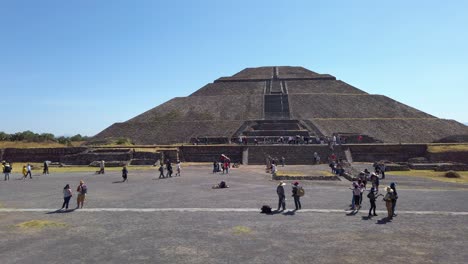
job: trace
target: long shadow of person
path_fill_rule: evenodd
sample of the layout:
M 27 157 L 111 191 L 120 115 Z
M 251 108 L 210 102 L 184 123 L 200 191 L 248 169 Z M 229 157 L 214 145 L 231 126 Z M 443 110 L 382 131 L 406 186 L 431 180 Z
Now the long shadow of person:
M 112 182 L 113 184 L 118 183 L 123 183 L 125 181 L 121 180 L 123 181 L 116 181 Z
M 386 224 L 390 222 L 391 222 L 391 218 L 386 217 L 384 218 L 383 218 L 377 221 L 376 224 Z
M 371 220 L 372 218 L 373 217 L 367 216 L 362 216 L 362 220 Z
M 65 210 L 60 209 L 53 211 L 45 213 L 47 214 L 56 214 L 69 213 L 73 212 L 77 209 L 69 209 Z
M 295 215 L 296 210 L 290 210 L 288 211 L 283 213 L 283 215 L 291 216 Z
M 352 216 L 356 215 L 359 211 L 360 210 L 355 210 L 351 211 L 351 212 L 346 214 L 346 216 Z

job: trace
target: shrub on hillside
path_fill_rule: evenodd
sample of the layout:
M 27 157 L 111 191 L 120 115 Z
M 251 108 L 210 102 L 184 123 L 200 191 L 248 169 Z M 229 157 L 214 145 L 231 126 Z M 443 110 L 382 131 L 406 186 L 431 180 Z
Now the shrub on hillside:
M 449 178 L 459 178 L 461 177 L 460 174 L 454 171 L 449 171 L 445 173 L 444 176 L 444 177 Z

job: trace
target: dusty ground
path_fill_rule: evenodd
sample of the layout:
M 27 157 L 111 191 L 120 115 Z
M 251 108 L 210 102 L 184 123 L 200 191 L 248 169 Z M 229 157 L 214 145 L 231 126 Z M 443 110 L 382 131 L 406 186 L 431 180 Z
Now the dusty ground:
M 267 215 L 259 214 L 259 209 L 264 203 L 276 208 L 276 185 L 260 166 L 250 166 L 232 170 L 228 176 L 211 174 L 211 166 L 184 166 L 182 177 L 156 180 L 157 170 L 130 171 L 128 183 L 118 183 L 121 179 L 118 171 L 102 175 L 94 175 L 84 172 L 38 176 L 23 182 L 17 173 L 9 182 L 0 181 L 0 263 L 251 263 L 360 263 L 364 262 L 409 263 L 466 263 L 468 259 L 466 250 L 468 229 L 468 185 L 438 182 L 422 178 L 388 175 L 382 186 L 396 180 L 400 198 L 397 207 L 398 216 L 391 222 L 385 221 L 382 200 L 377 203 L 379 217 L 367 219 L 368 200 L 364 201 L 362 210 L 355 215 L 346 210 L 350 202 L 351 194 L 348 181 L 303 183 L 306 193 L 302 200 L 303 210 Z M 89 188 L 85 209 L 59 213 L 55 211 L 62 204 L 61 191 L 66 182 L 75 188 L 80 179 L 84 179 Z M 222 180 L 228 181 L 229 189 L 214 190 L 210 187 Z M 286 208 L 293 208 L 292 199 L 288 199 Z M 289 184 L 286 188 L 287 195 L 292 191 Z M 293 165 L 285 169 L 295 170 Z M 73 198 L 71 206 L 77 205 Z

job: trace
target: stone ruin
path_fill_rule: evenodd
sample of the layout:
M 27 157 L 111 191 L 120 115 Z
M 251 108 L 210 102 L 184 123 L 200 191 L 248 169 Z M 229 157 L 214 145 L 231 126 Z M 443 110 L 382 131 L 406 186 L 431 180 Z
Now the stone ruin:
M 106 142 L 121 138 L 131 139 L 133 143 L 145 145 L 154 144 L 195 143 L 215 144 L 228 143 L 236 140 L 241 136 L 252 142 L 256 139 L 260 142 L 267 143 L 277 141 L 279 137 L 300 136 L 307 138 L 323 138 L 335 135 L 344 135 L 354 142 L 358 134 L 366 139 L 366 143 L 429 143 L 450 138 L 468 138 L 468 127 L 453 120 L 440 119 L 382 95 L 369 94 L 328 74 L 320 74 L 301 67 L 278 66 L 272 67 L 247 68 L 230 77 L 222 77 L 208 84 L 186 97 L 177 97 L 125 122 L 113 124 L 95 136 L 90 142 Z

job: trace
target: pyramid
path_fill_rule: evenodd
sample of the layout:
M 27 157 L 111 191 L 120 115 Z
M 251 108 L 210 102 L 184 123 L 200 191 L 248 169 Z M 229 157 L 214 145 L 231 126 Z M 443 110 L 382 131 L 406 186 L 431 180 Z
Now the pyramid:
M 279 137 L 286 137 L 298 135 L 313 138 L 330 137 L 337 134 L 344 135 L 364 135 L 375 142 L 392 143 L 428 143 L 456 135 L 468 135 L 468 127 L 453 120 L 440 119 L 382 95 L 369 94 L 328 74 L 320 74 L 301 67 L 281 66 L 247 68 L 230 77 L 222 77 L 208 84 L 186 97 L 176 97 L 125 122 L 113 124 L 95 136 L 92 141 L 110 141 L 119 138 L 129 138 L 136 144 L 163 144 L 186 143 L 197 141 L 205 141 L 209 143 L 227 143 L 241 136 L 252 139 L 276 141 Z

